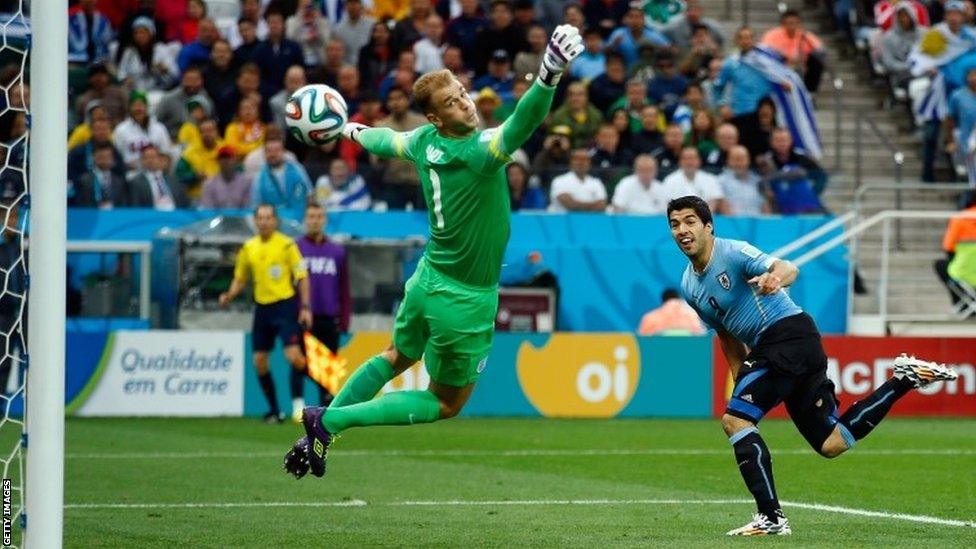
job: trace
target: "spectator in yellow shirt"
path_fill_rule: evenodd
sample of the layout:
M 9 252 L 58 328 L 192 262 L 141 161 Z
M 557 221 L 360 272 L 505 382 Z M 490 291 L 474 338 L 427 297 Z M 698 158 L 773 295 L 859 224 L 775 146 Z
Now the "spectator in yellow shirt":
M 194 143 L 189 144 L 182 154 L 175 171 L 176 176 L 186 187 L 191 198 L 198 199 L 202 189 L 202 183 L 208 179 L 219 173 L 218 152 L 224 143 L 220 136 L 216 121 L 208 118 L 200 122 L 199 128 L 193 127 L 199 135 Z
M 260 99 L 254 96 L 248 96 L 241 99 L 238 106 L 237 117 L 225 128 L 225 143 L 234 147 L 241 160 L 253 151 L 261 147 L 264 143 L 266 127 L 259 117 Z
M 274 383 L 270 373 L 269 354 L 274 347 L 276 338 L 281 339 L 286 360 L 296 369 L 305 370 L 306 364 L 301 345 L 302 327 L 309 328 L 312 322 L 310 303 L 310 285 L 300 252 L 294 240 L 278 231 L 278 218 L 274 206 L 263 204 L 256 207 L 254 217 L 259 234 L 245 242 L 237 257 L 233 280 L 228 291 L 219 296 L 220 307 L 227 307 L 245 288 L 249 280 L 253 280 L 255 305 L 252 332 L 252 344 L 254 363 L 262 389 L 271 409 L 264 417 L 265 423 L 279 423 L 283 421 L 275 394 Z M 300 298 L 296 298 L 296 281 L 298 285 Z M 301 413 L 302 404 L 296 410 Z

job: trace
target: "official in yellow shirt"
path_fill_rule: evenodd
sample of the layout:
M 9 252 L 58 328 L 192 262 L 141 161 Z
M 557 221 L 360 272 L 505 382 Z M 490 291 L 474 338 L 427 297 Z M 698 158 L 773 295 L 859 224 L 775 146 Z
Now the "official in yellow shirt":
M 280 423 L 283 419 L 275 394 L 274 383 L 269 370 L 269 353 L 273 349 L 276 337 L 281 339 L 285 357 L 295 369 L 305 371 L 306 364 L 301 345 L 301 326 L 309 327 L 312 321 L 309 280 L 297 244 L 289 237 L 277 231 L 278 218 L 274 207 L 266 204 L 256 207 L 254 215 L 259 234 L 247 241 L 238 254 L 233 280 L 228 291 L 219 296 L 220 307 L 225 307 L 243 291 L 249 280 L 253 280 L 255 305 L 252 332 L 252 347 L 255 365 L 261 386 L 271 410 L 264 417 L 265 423 Z M 294 287 L 297 281 L 299 292 L 298 298 Z

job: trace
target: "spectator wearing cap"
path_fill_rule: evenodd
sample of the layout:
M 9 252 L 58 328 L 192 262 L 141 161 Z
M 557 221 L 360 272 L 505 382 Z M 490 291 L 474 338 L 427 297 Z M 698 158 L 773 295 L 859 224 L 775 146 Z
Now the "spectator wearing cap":
M 658 105 L 666 115 L 671 115 L 688 89 L 688 80 L 677 70 L 675 57 L 671 52 L 663 50 L 658 54 L 656 65 L 656 74 L 647 84 L 647 95 L 651 102 Z
M 108 58 L 109 46 L 114 37 L 114 33 L 110 21 L 97 9 L 95 0 L 82 0 L 69 11 L 68 22 L 68 62 L 86 65 L 105 62 Z
M 226 40 L 218 39 L 214 44 L 211 50 L 210 60 L 203 70 L 204 85 L 209 97 L 213 100 L 220 99 L 225 91 L 233 87 L 236 76 L 236 69 L 233 64 L 233 51 Z
M 700 197 L 708 203 L 713 212 L 725 213 L 725 196 L 721 186 L 715 176 L 701 170 L 701 161 L 699 151 L 693 146 L 686 146 L 681 149 L 679 159 L 679 168 L 663 179 L 665 194 L 672 198 L 693 194 Z
M 84 120 L 73 129 L 69 135 L 67 146 L 69 150 L 80 145 L 87 143 L 91 137 L 91 124 L 97 120 L 108 120 L 107 112 L 99 100 L 93 100 L 86 106 Z
M 382 172 L 383 189 L 381 194 L 390 209 L 403 209 L 410 203 L 414 209 L 422 209 L 424 205 L 418 174 L 414 164 L 409 161 L 394 158 L 385 160 L 378 160 L 375 164 Z M 392 88 L 385 104 L 390 115 L 378 121 L 376 127 L 386 127 L 398 132 L 410 131 L 427 124 L 427 118 L 410 110 L 410 99 L 407 91 L 400 88 Z
M 113 27 L 118 30 L 118 47 L 116 48 L 115 61 L 117 63 L 126 49 L 132 44 L 134 32 L 134 22 L 140 18 L 146 18 L 153 23 L 154 31 L 155 36 L 164 37 L 167 35 L 166 23 L 156 16 L 156 11 L 155 0 L 136 0 L 136 10 L 131 10 L 131 4 L 126 10 L 126 16 L 122 23 Z M 106 2 L 100 2 L 100 8 L 105 9 L 108 3 Z
M 149 17 L 140 17 L 133 20 L 132 35 L 132 44 L 125 49 L 118 63 L 116 71 L 119 79 L 130 89 L 153 91 L 169 89 L 177 80 L 179 71 L 168 46 L 156 41 L 156 26 Z
M 665 212 L 667 203 L 660 192 L 661 182 L 657 178 L 657 164 L 653 156 L 646 154 L 640 154 L 633 161 L 633 173 L 621 179 L 615 187 L 612 202 L 612 208 L 615 213 L 643 215 L 660 214 Z
M 528 27 L 527 35 L 527 41 L 528 49 L 517 53 L 514 59 L 513 68 L 515 75 L 517 79 L 524 79 L 528 76 L 534 74 L 538 69 L 543 59 L 548 40 L 548 36 L 545 28 L 537 24 Z
M 176 177 L 184 186 L 192 198 L 198 198 L 200 194 L 201 184 L 207 179 L 215 175 L 219 169 L 218 161 L 219 151 L 224 147 L 224 143 L 220 136 L 216 121 L 210 117 L 199 122 L 198 130 L 199 136 L 197 140 L 186 147 L 182 154 L 174 172 Z
M 198 144 L 201 139 L 200 124 L 205 120 L 210 118 L 213 114 L 207 109 L 205 104 L 195 98 L 191 98 L 186 105 L 186 109 L 188 113 L 188 118 L 180 127 L 178 132 L 176 141 L 179 146 L 184 148 Z
M 260 68 L 262 72 L 261 77 L 270 94 L 276 93 L 283 87 L 284 74 L 288 67 L 295 65 L 303 65 L 304 59 L 301 46 L 297 43 L 286 38 L 284 32 L 284 18 L 281 12 L 270 10 L 264 15 L 268 25 L 268 33 L 267 40 L 261 42 L 255 49 L 251 58 Z
M 617 25 L 625 16 L 630 3 L 629 0 L 589 0 L 584 3 L 582 8 L 587 28 L 598 30 L 604 38 L 610 35 Z
M 264 142 L 266 126 L 259 117 L 259 108 L 260 100 L 258 96 L 253 95 L 242 98 L 239 103 L 236 118 L 225 128 L 224 139 L 227 144 L 233 146 L 239 157 L 243 158 L 256 149 L 261 147 Z
M 503 104 L 497 93 L 489 87 L 485 87 L 478 92 L 474 99 L 475 106 L 478 112 L 480 127 L 483 129 L 496 127 L 502 122 L 496 119 L 496 110 Z
M 151 208 L 164 211 L 185 208 L 190 205 L 190 201 L 182 185 L 170 177 L 166 172 L 166 159 L 153 144 L 148 144 L 140 151 L 140 169 L 129 182 L 129 206 L 143 208 Z
M 370 39 L 371 30 L 376 23 L 375 19 L 364 12 L 362 0 L 345 0 L 345 13 L 341 20 L 333 27 L 332 36 L 344 44 L 344 56 L 343 61 L 354 65 L 358 63 L 360 52 Z
M 607 47 L 617 50 L 622 56 L 628 66 L 638 59 L 638 45 L 641 40 L 647 40 L 659 47 L 665 47 L 670 45 L 669 40 L 663 35 L 645 26 L 645 17 L 642 9 L 633 5 L 629 5 L 623 18 L 623 25 L 614 30 L 607 39 Z
M 761 43 L 775 50 L 783 56 L 788 64 L 803 75 L 804 84 L 810 92 L 816 92 L 819 87 L 824 67 L 824 60 L 826 53 L 822 42 L 816 35 L 803 29 L 799 13 L 794 10 L 787 10 L 780 16 L 780 25 L 766 32 L 762 38 Z
M 189 109 L 188 104 L 192 100 L 202 107 L 208 115 L 213 112 L 213 103 L 204 86 L 202 70 L 196 66 L 191 66 L 186 69 L 181 78 L 181 85 L 163 95 L 155 109 L 155 116 L 167 129 L 172 137 L 176 136 L 184 122 L 188 120 Z
M 468 67 L 476 67 L 479 59 L 476 48 L 476 41 L 478 36 L 488 25 L 487 19 L 481 15 L 478 0 L 460 0 L 461 14 L 455 17 L 448 22 L 446 30 L 446 38 L 448 43 L 458 46 L 463 55 L 464 64 Z
M 481 74 L 490 69 L 489 65 L 491 61 L 497 61 L 497 49 L 505 50 L 509 62 L 517 52 L 527 49 L 524 32 L 514 21 L 514 16 L 511 3 L 506 0 L 493 0 L 490 5 L 489 16 L 489 24 L 476 37 L 474 46 L 476 58 L 473 67 L 477 75 Z
M 144 148 L 150 145 L 154 146 L 158 155 L 169 155 L 173 147 L 168 131 L 161 123 L 149 114 L 146 95 L 140 91 L 135 91 L 130 94 L 129 105 L 129 116 L 114 129 L 113 136 L 114 144 L 121 154 L 128 170 L 135 170 L 139 168 L 141 155 Z
M 93 101 L 98 101 L 108 114 L 113 126 L 122 121 L 126 115 L 127 94 L 120 86 L 113 84 L 108 68 L 102 62 L 88 66 L 88 89 L 75 100 L 75 115 L 80 119 L 84 119 L 86 107 Z
M 909 11 L 909 15 L 916 23 L 919 27 L 930 27 L 930 23 L 929 10 L 937 6 L 939 10 L 943 10 L 942 5 L 939 1 L 928 1 L 929 7 L 917 0 L 881 0 L 875 4 L 873 8 L 875 23 L 884 33 L 896 27 L 898 23 L 898 11 L 905 9 Z
M 607 112 L 610 106 L 621 97 L 625 95 L 626 77 L 626 67 L 622 56 L 615 52 L 606 53 L 605 72 L 591 81 L 587 87 L 590 99 L 594 106 L 602 112 Z
M 359 57 L 358 64 L 359 80 L 363 89 L 376 89 L 383 78 L 393 70 L 397 59 L 396 52 L 391 43 L 391 34 L 385 23 L 377 22 L 372 29 L 370 41 L 362 48 Z
M 372 200 L 365 182 L 364 178 L 357 173 L 351 172 L 349 165 L 342 158 L 336 158 L 330 163 L 328 174 L 324 174 L 317 179 L 315 187 L 315 201 L 327 210 L 369 210 L 372 204 Z
M 487 87 L 493 90 L 504 100 L 511 96 L 515 76 L 512 70 L 511 59 L 507 50 L 499 48 L 493 52 L 489 60 L 487 73 L 473 80 L 473 85 L 474 89 L 481 89 Z
M 881 41 L 880 56 L 879 62 L 884 69 L 889 82 L 892 88 L 907 88 L 908 83 L 912 78 L 909 65 L 909 57 L 916 44 L 922 39 L 924 27 L 917 19 L 918 13 L 911 4 L 899 2 L 897 9 L 892 9 L 894 16 L 888 18 L 889 29 L 884 31 Z M 896 20 L 892 26 L 892 19 Z
M 424 37 L 413 44 L 413 50 L 416 60 L 414 69 L 416 73 L 422 74 L 444 68 L 443 55 L 448 45 L 444 42 L 444 24 L 442 18 L 435 13 L 431 13 L 427 18 L 424 24 Z
M 703 27 L 707 30 L 708 36 L 720 51 L 724 44 L 724 40 L 720 26 L 715 20 L 704 17 L 704 10 L 698 0 L 689 0 L 686 4 L 685 12 L 670 19 L 661 31 L 670 41 L 674 45 L 683 51 L 693 47 L 693 37 L 696 29 Z
M 771 213 L 772 209 L 769 198 L 759 176 L 750 169 L 750 157 L 749 152 L 744 146 L 735 145 L 728 152 L 728 167 L 719 174 L 718 179 L 726 199 L 727 214 L 738 216 L 756 216 Z
M 221 38 L 215 23 L 209 18 L 204 18 L 199 21 L 197 38 L 181 48 L 177 61 L 180 70 L 185 72 L 189 67 L 194 66 L 202 67 L 208 64 L 214 44 Z
M 568 125 L 550 125 L 549 132 L 543 142 L 542 148 L 533 157 L 531 168 L 532 173 L 541 177 L 545 183 L 550 181 L 558 169 L 563 168 L 569 163 L 569 153 L 573 149 L 571 140 L 572 136 L 572 130 Z
M 598 30 L 589 28 L 584 31 L 583 35 L 585 48 L 583 52 L 574 60 L 569 69 L 570 75 L 576 79 L 587 81 L 593 80 L 605 71 L 606 63 L 606 57 L 604 53 L 603 42 L 602 36 Z
M 303 210 L 313 190 L 312 184 L 303 166 L 295 161 L 287 159 L 285 155 L 286 151 L 283 140 L 277 136 L 266 141 L 263 147 L 264 151 L 265 161 L 252 185 L 251 204 L 269 204 L 282 209 Z
M 426 21 L 429 16 L 436 13 L 432 8 L 432 0 L 410 0 L 410 8 L 408 14 L 397 21 L 393 29 L 392 40 L 394 48 L 398 51 L 412 50 L 414 44 L 424 36 Z
M 69 190 L 69 206 L 76 207 L 110 209 L 114 207 L 123 207 L 128 205 L 128 187 L 123 176 L 119 171 L 117 152 L 110 142 L 100 142 L 91 147 L 91 164 L 88 170 L 71 183 Z
M 607 202 L 607 194 L 603 183 L 598 179 L 590 174 L 591 166 L 590 154 L 586 149 L 579 148 L 571 150 L 569 162 L 569 171 L 553 179 L 551 186 L 549 211 L 554 213 L 577 212 L 601 212 L 605 210 Z
M 70 185 L 77 184 L 82 175 L 91 170 L 93 166 L 93 153 L 96 146 L 107 144 L 112 147 L 114 159 L 114 170 L 119 176 L 124 178 L 126 169 L 122 156 L 113 144 L 111 124 L 107 118 L 93 119 L 90 123 L 90 138 L 84 143 L 69 149 L 67 156 L 67 177 Z
M 331 34 L 329 22 L 323 15 L 316 2 L 309 0 L 299 0 L 299 5 L 295 13 L 287 18 L 285 22 L 285 37 L 301 46 L 305 66 L 312 67 L 320 65 L 323 60 L 324 47 L 329 41 Z
M 236 152 L 231 146 L 225 145 L 218 148 L 216 158 L 219 171 L 204 182 L 200 200 L 200 208 L 248 208 L 251 204 L 251 182 L 242 171 Z

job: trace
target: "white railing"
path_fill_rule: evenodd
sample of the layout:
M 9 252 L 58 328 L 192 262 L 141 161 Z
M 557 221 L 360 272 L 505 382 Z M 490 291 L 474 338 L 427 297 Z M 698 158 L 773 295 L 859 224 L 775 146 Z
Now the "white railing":
M 894 319 L 888 310 L 888 298 L 890 287 L 890 254 L 893 240 L 892 236 L 893 226 L 896 222 L 904 220 L 927 220 L 947 222 L 954 217 L 976 218 L 976 214 L 956 211 L 947 211 L 885 210 L 857 222 L 839 235 L 833 237 L 791 260 L 796 266 L 801 266 L 819 257 L 840 245 L 850 242 L 855 242 L 860 235 L 881 225 L 882 235 L 880 273 L 878 292 L 878 321 L 881 326 L 887 326 L 888 321 Z M 826 225 L 833 225 L 828 229 L 819 228 L 817 236 L 806 235 L 776 251 L 786 250 L 788 252 L 776 255 L 781 257 L 811 242 L 828 231 L 853 218 L 849 216 L 854 212 L 849 212 Z M 851 274 L 848 280 L 848 326 L 853 316 L 853 271 L 856 261 L 850 260 Z M 925 320 L 956 320 L 952 315 L 947 314 L 938 318 L 925 318 Z M 911 321 L 914 317 L 899 317 L 895 319 Z

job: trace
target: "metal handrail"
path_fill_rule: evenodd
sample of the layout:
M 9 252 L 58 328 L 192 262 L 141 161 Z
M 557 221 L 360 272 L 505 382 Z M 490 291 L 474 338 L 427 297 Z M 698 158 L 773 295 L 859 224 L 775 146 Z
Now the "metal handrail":
M 866 230 L 887 219 L 923 219 L 944 220 L 955 217 L 976 219 L 976 213 L 971 213 L 956 211 L 885 210 L 874 215 L 863 221 L 857 223 L 843 233 L 818 246 L 792 261 L 795 265 L 800 266 L 819 257 L 833 248 L 861 234 Z
M 782 258 L 822 236 L 840 226 L 844 225 L 855 218 L 856 214 L 854 211 L 849 211 L 841 216 L 837 217 L 786 245 L 773 251 L 771 255 Z
M 900 191 L 909 190 L 943 191 L 965 191 L 970 189 L 969 183 L 870 183 L 856 188 L 854 195 L 854 202 L 853 211 L 859 215 L 863 196 L 871 191 L 884 190 L 896 190 L 894 209 L 901 210 L 901 195 Z
M 794 265 L 801 266 L 821 256 L 835 247 L 848 241 L 852 242 L 851 250 L 856 249 L 857 237 L 867 230 L 879 224 L 883 225 L 882 243 L 881 274 L 878 293 L 879 305 L 879 314 L 882 325 L 886 326 L 889 283 L 891 228 L 892 221 L 898 222 L 904 219 L 934 219 L 945 220 L 955 218 L 976 218 L 976 213 L 952 211 L 907 211 L 885 210 L 857 223 L 842 233 L 793 260 Z M 856 251 L 854 258 L 849 264 L 848 293 L 848 305 L 847 316 L 849 324 L 853 316 L 853 287 L 854 265 L 856 261 Z

